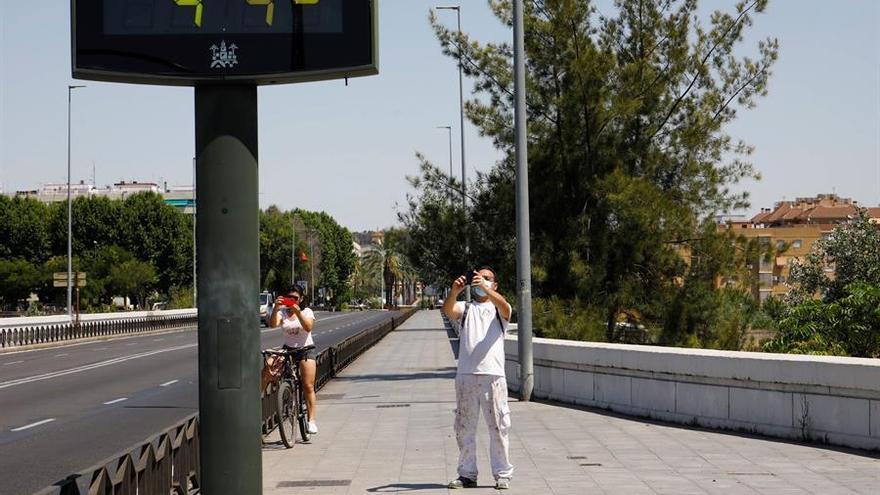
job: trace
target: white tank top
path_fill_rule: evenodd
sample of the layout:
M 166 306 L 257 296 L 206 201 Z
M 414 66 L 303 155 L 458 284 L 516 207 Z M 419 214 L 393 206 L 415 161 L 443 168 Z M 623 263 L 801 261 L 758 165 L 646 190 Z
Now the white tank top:
M 312 332 L 305 331 L 298 317 L 290 311 L 285 308 L 281 308 L 282 318 L 281 326 L 284 338 L 284 344 L 294 348 L 315 345 L 312 336 Z M 315 320 L 314 314 L 311 308 L 307 308 L 300 311 L 303 318 L 309 318 Z

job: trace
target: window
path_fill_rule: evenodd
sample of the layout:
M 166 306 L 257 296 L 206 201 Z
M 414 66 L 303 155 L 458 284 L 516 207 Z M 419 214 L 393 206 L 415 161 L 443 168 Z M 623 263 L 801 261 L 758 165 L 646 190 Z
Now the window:
M 776 248 L 777 250 L 781 250 L 784 249 L 786 244 L 784 240 L 777 240 L 776 243 Z
M 798 239 L 792 241 L 791 247 L 794 248 L 801 248 L 802 246 L 802 240 Z

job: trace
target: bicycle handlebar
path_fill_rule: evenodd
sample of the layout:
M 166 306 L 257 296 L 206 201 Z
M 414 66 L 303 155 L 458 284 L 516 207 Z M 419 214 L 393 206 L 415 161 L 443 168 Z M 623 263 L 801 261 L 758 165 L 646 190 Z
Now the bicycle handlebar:
M 306 352 L 315 349 L 314 345 L 307 346 L 296 348 L 288 348 L 280 350 L 268 349 L 260 351 L 263 354 L 267 354 L 282 355 L 286 356 L 292 354 Z

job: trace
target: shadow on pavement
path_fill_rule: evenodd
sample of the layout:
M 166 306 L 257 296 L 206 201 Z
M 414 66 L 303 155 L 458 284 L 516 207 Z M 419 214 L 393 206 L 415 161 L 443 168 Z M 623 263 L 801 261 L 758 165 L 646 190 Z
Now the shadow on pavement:
M 457 362 L 459 355 L 459 349 L 460 341 L 459 337 L 456 333 L 451 324 L 444 317 L 444 322 L 445 328 L 454 357 Z
M 351 376 L 340 376 L 333 379 L 339 383 L 341 381 L 396 381 L 420 379 L 450 379 L 454 378 L 456 373 L 455 368 L 443 368 L 433 372 L 402 373 L 392 374 L 371 374 Z
M 725 429 L 719 429 L 668 422 L 645 417 L 628 415 L 601 408 L 572 404 L 546 399 L 532 397 L 531 401 L 563 408 L 590 412 L 598 415 L 610 417 L 657 426 L 685 430 L 700 431 L 763 441 L 767 442 L 802 446 L 861 456 L 867 458 L 880 459 L 880 451 L 873 451 L 825 444 L 817 442 L 812 442 L 766 436 L 746 431 L 740 431 Z
M 367 492 L 372 493 L 390 493 L 409 492 L 423 490 L 433 490 L 446 488 L 446 485 L 433 483 L 395 483 L 367 489 Z

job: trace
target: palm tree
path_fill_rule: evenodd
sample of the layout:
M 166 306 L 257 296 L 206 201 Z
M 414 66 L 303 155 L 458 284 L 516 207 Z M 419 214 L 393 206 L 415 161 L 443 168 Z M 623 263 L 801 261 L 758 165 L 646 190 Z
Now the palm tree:
M 394 297 L 396 285 L 398 280 L 402 280 L 404 273 L 403 268 L 406 262 L 404 256 L 396 250 L 379 245 L 372 245 L 368 251 L 363 255 L 363 270 L 373 276 L 379 276 L 384 282 L 384 291 L 383 298 L 387 306 L 394 306 Z
M 416 297 L 416 285 L 418 281 L 418 274 L 408 258 L 403 258 L 401 268 L 401 281 L 404 304 L 412 303 Z

